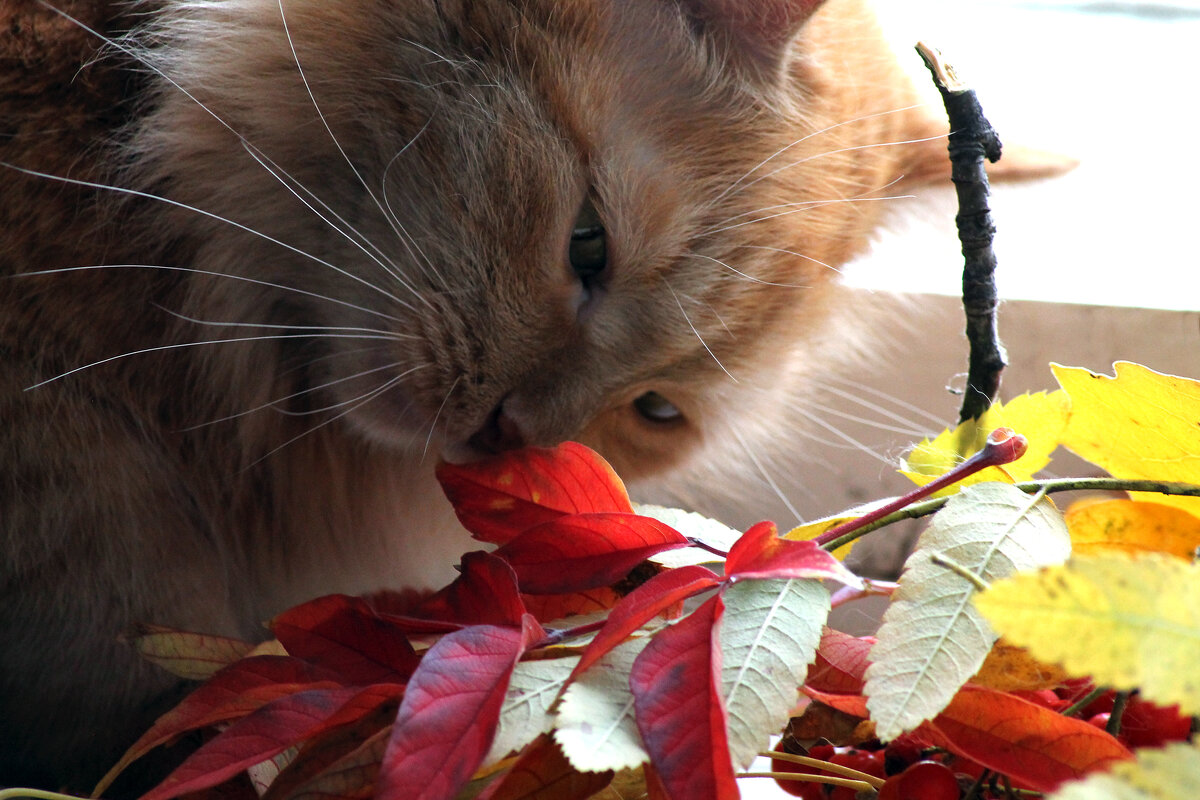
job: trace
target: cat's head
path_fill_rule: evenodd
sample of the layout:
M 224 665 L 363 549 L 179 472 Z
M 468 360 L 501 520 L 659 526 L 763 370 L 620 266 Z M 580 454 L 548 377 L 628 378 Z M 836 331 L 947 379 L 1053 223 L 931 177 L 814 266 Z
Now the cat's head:
M 134 145 L 149 168 L 142 179 L 158 192 L 236 223 L 178 210 L 193 266 L 237 279 L 197 277 L 185 314 L 195 319 L 267 326 L 257 332 L 280 337 L 246 350 L 241 371 L 292 382 L 294 410 L 320 410 L 387 446 L 459 457 L 526 444 L 549 445 L 571 437 L 593 444 L 630 476 L 681 459 L 706 437 L 740 424 L 762 428 L 809 370 L 827 362 L 839 338 L 828 334 L 829 287 L 837 267 L 864 249 L 883 200 L 918 159 L 894 143 L 931 134 L 920 115 L 908 112 L 910 88 L 858 0 L 669 0 L 427 0 L 349 3 L 258 0 L 181 5 L 148 39 L 148 54 L 169 78 Z M 278 382 L 242 404 L 278 400 Z M 287 369 L 262 364 L 263 353 L 275 353 Z

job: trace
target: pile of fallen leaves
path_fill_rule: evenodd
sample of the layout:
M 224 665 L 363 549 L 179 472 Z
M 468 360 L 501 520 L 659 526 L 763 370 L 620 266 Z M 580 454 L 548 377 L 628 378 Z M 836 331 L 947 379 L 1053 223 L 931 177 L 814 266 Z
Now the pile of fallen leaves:
M 192 730 L 211 729 L 213 736 L 145 799 L 164 800 L 218 786 L 271 800 L 314 797 L 453 798 L 465 792 L 488 798 L 627 797 L 631 785 L 655 798 L 733 798 L 749 764 L 786 730 L 775 764 L 782 784 L 805 797 L 923 796 L 916 769 L 949 773 L 948 796 L 1001 797 L 1021 788 L 1065 798 L 1117 798 L 1139 786 L 1165 797 L 1199 796 L 1200 758 L 1189 718 L 1200 709 L 1200 383 L 1121 363 L 1114 378 L 1056 366 L 1061 391 L 1023 396 L 914 449 L 904 468 L 918 484 L 957 469 L 1000 424 L 1024 433 L 1030 446 L 1016 462 L 988 467 L 871 525 L 854 513 L 809 524 L 781 536 L 770 522 L 741 533 L 686 511 L 632 505 L 618 477 L 596 454 L 579 445 L 517 452 L 480 464 L 441 467 L 438 475 L 464 526 L 494 549 L 464 555 L 459 579 L 418 603 L 395 597 L 324 597 L 290 610 L 271 622 L 274 641 L 261 645 L 148 627 L 135 644 L 169 670 L 205 682 L 137 741 L 99 790 L 132 761 Z M 896 516 L 935 513 L 895 585 L 861 580 L 832 553 Z M 825 626 L 831 607 L 882 593 L 891 601 L 876 637 L 853 637 Z M 1060 444 L 1109 472 L 1104 481 L 1033 480 Z M 1049 494 L 1078 487 L 1156 489 L 1058 511 Z M 1161 729 L 1139 734 L 1119 722 L 1136 709 Z M 849 751 L 877 756 L 876 770 L 845 767 Z

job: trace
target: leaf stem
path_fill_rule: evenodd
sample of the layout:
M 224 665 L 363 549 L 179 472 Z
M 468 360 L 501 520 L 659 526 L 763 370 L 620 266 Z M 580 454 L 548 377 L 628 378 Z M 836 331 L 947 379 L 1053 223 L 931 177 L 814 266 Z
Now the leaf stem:
M 0 800 L 13 800 L 16 798 L 31 798 L 35 800 L 86 800 L 77 796 L 55 792 L 28 788 L 10 788 L 8 789 L 0 789 Z
M 1115 737 L 1119 734 L 1124 713 L 1131 695 L 1130 691 L 1120 691 L 1115 693 L 1113 707 L 1105 728 L 1106 732 Z
M 1093 690 L 1061 712 L 1062 716 L 1073 717 L 1101 696 L 1107 691 L 1104 687 L 1095 687 Z
M 854 780 L 867 783 L 877 790 L 885 782 L 878 777 L 841 765 L 827 761 L 806 756 L 778 751 L 760 751 L 758 755 L 776 760 L 783 761 L 835 773 Z M 788 773 L 792 774 L 804 774 L 802 773 Z
M 1200 485 L 1183 482 L 1162 481 L 1146 479 L 1125 479 L 1106 477 L 1089 478 L 1069 478 L 1022 482 L 1012 485 L 1028 494 L 1043 489 L 1049 494 L 1066 491 L 1114 491 L 1145 492 L 1176 496 L 1189 496 L 1200 497 Z M 831 551 L 841 547 L 868 533 L 906 519 L 915 519 L 935 513 L 945 505 L 948 497 L 939 497 L 917 502 L 873 520 L 828 540 L 822 546 Z M 833 528 L 825 536 L 837 530 Z
M 1027 442 L 1024 436 L 1015 433 L 1009 428 L 997 428 L 988 436 L 984 447 L 942 475 L 894 500 L 861 516 L 836 526 L 811 540 L 816 544 L 831 551 L 842 545 L 831 546 L 832 543 L 924 498 L 989 466 L 998 466 L 1012 462 L 1020 458 L 1026 450 Z
M 828 784 L 836 786 L 843 786 L 859 791 L 875 790 L 877 788 L 866 782 L 847 778 L 790 772 L 744 772 L 736 775 L 737 778 L 772 778 L 778 780 L 794 780 Z
M 686 537 L 688 540 L 691 546 L 699 548 L 724 559 L 728 556 L 728 552 L 720 549 L 708 544 L 701 540 L 695 537 Z
M 933 553 L 930 557 L 930 561 L 935 564 L 946 568 L 973 584 L 978 591 L 983 591 L 987 589 L 990 584 L 979 576 L 972 572 L 965 566 L 945 555 L 941 553 Z

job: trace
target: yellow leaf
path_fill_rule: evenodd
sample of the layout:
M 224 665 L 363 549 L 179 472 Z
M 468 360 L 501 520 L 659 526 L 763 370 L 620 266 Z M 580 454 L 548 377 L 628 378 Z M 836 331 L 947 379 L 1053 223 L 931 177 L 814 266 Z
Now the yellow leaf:
M 993 647 L 977 673 L 969 680 L 973 683 L 1002 691 L 1033 691 L 1060 686 L 1068 677 L 1065 671 L 1057 665 L 1039 661 L 1031 656 L 1026 649 L 1011 644 L 1001 638 Z
M 998 427 L 1010 427 L 1028 438 L 1029 448 L 1020 459 L 1002 468 L 990 467 L 953 486 L 941 491 L 937 495 L 952 494 L 964 486 L 989 481 L 1009 483 L 1028 480 L 1047 465 L 1067 423 L 1069 402 L 1064 392 L 1023 394 L 1004 404 L 996 403 L 977 420 L 964 422 L 952 431 L 947 430 L 932 440 L 926 439 L 916 446 L 906 459 L 900 471 L 917 485 L 924 485 L 944 473 L 982 448 L 988 435 Z
M 1114 365 L 1115 377 L 1096 374 L 1084 369 L 1051 365 L 1056 378 L 1071 399 L 1071 415 L 1061 442 L 1080 456 L 1103 468 L 1115 477 L 1200 483 L 1200 382 L 1159 373 L 1134 363 L 1118 362 Z M 1200 516 L 1200 498 L 1142 494 L 1140 498 L 1182 508 Z
M 1200 569 L 1200 565 L 1156 553 L 1108 553 L 1074 557 L 1064 565 L 1016 575 L 996 582 L 974 598 L 975 605 L 992 626 L 1014 644 L 1026 647 L 1035 658 L 1060 663 L 1072 676 L 1092 675 L 1097 684 L 1124 690 L 1140 688 L 1145 698 L 1160 705 L 1179 704 L 1183 715 L 1200 714 Z
M 1200 518 L 1176 507 L 1154 502 L 1143 502 L 1127 500 L 1109 500 L 1100 502 L 1080 503 L 1073 506 L 1064 514 L 1071 536 L 1074 554 L 1086 554 L 1107 551 L 1166 553 L 1190 560 L 1200 545 Z
M 1145 748 L 1137 750 L 1135 760 L 1114 764 L 1108 772 L 1091 775 L 1083 780 L 1066 784 L 1050 796 L 1049 800 L 1175 800 L 1200 797 L 1200 749 L 1197 745 L 1175 742 L 1160 748 Z
M 863 508 L 845 512 L 841 514 L 812 521 L 801 525 L 783 534 L 781 538 L 796 540 L 806 540 L 815 538 L 837 526 L 861 516 L 869 508 Z M 854 545 L 859 540 L 855 540 L 832 551 L 833 555 L 840 560 L 844 560 L 850 553 Z

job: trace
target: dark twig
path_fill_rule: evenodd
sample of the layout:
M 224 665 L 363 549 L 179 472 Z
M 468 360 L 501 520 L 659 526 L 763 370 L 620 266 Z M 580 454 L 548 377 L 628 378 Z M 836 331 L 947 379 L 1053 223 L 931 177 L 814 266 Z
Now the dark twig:
M 998 394 L 1002 372 L 1006 364 L 1006 354 L 999 340 L 996 318 L 998 299 L 994 277 L 996 261 L 992 246 L 995 231 L 987 201 L 989 185 L 983 159 L 996 162 L 1001 156 L 1001 141 L 983 113 L 975 92 L 962 82 L 936 49 L 920 42 L 916 48 L 931 73 L 942 97 L 950 124 L 949 153 L 959 206 L 956 222 L 965 262 L 962 283 L 962 296 L 966 319 L 966 332 L 970 349 L 967 383 L 960 411 L 960 422 L 978 418 L 991 404 Z

